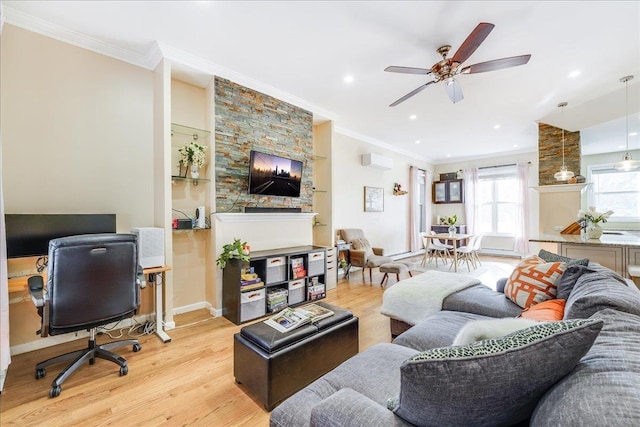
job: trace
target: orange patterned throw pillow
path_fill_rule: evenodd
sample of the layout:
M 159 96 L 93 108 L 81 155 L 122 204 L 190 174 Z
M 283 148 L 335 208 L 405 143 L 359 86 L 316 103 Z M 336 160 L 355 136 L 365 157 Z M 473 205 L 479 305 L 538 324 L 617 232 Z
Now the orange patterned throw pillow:
M 533 255 L 524 260 L 516 266 L 505 286 L 504 291 L 505 295 L 516 304 L 525 309 L 538 303 L 555 298 L 557 290 L 557 284 L 567 267 L 566 262 L 546 262 L 540 257 Z

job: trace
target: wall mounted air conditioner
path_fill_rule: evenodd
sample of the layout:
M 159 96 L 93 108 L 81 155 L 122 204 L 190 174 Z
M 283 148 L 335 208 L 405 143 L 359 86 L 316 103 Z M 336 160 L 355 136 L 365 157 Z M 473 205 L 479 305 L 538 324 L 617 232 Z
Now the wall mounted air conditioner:
M 370 166 L 376 168 L 385 170 L 389 170 L 393 168 L 393 160 L 378 154 L 372 153 L 367 153 L 362 155 L 362 166 Z

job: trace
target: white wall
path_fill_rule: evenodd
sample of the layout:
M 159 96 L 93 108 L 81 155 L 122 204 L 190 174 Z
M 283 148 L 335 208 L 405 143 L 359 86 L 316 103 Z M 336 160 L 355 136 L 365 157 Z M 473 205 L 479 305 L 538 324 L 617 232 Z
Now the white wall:
M 373 247 L 383 247 L 388 255 L 404 253 L 410 251 L 409 228 L 409 195 L 393 196 L 393 186 L 396 181 L 406 190 L 409 186 L 409 166 L 413 165 L 425 169 L 434 169 L 431 165 L 359 140 L 334 132 L 332 146 L 332 175 L 334 200 L 333 213 L 333 225 L 335 229 L 352 228 L 362 228 Z M 364 186 L 379 187 L 384 188 L 384 212 L 364 212 Z M 393 169 L 385 171 L 361 165 L 361 155 L 372 152 L 393 159 Z
M 538 183 L 538 153 L 536 152 L 525 153 L 514 155 L 440 164 L 435 166 L 434 179 L 435 181 L 439 180 L 439 174 L 457 171 L 475 167 L 479 168 L 484 167 L 511 164 L 522 162 L 531 162 L 529 172 L 529 187 L 535 187 Z M 484 235 L 482 242 L 482 249 L 489 250 L 503 251 L 510 254 L 513 250 L 513 238 L 507 237 Z M 458 224 L 465 224 L 464 204 L 438 204 L 433 206 L 433 222 L 435 223 L 437 216 L 449 216 L 454 214 L 458 215 L 459 220 Z M 539 209 L 539 196 L 534 190 L 529 190 L 530 204 L 530 211 L 529 215 L 530 227 L 531 236 L 538 235 Z

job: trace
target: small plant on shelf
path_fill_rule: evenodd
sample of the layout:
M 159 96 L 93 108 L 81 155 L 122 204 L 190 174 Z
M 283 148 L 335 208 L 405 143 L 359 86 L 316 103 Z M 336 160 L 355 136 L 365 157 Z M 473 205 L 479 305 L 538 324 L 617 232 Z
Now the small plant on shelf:
M 192 165 L 198 168 L 202 167 L 204 164 L 206 159 L 205 152 L 207 147 L 199 144 L 193 141 L 184 146 L 178 150 L 181 156 L 181 162 L 184 164 Z
M 408 192 L 404 190 L 403 191 L 400 183 L 394 183 L 394 185 L 393 194 L 397 196 L 398 195 L 404 195 L 408 194 Z
M 249 261 L 249 257 L 248 246 L 246 242 L 243 242 L 239 239 L 234 239 L 233 243 L 223 245 L 223 251 L 220 255 L 216 261 L 217 265 L 221 268 L 225 268 L 227 263 L 229 259 L 239 259 L 243 261 Z

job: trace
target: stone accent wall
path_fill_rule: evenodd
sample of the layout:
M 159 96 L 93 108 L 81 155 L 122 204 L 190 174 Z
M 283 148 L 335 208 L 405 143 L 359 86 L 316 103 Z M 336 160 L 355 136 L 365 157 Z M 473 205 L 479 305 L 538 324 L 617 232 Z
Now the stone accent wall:
M 567 182 L 559 181 L 555 181 L 554 174 L 559 171 L 562 165 L 562 129 L 549 125 L 543 123 L 539 123 L 539 186 L 548 185 L 566 184 Z M 580 132 L 570 132 L 565 129 L 565 148 L 564 152 L 565 160 L 565 164 L 568 170 L 573 171 L 575 175 L 580 175 L 580 169 L 581 154 L 580 149 Z
M 215 77 L 215 158 L 216 212 L 243 212 L 244 206 L 275 207 L 301 207 L 303 212 L 312 212 L 313 140 L 312 113 L 308 111 L 219 77 Z M 303 161 L 301 194 L 299 198 L 272 196 L 249 195 L 248 190 L 250 151 L 254 150 Z

